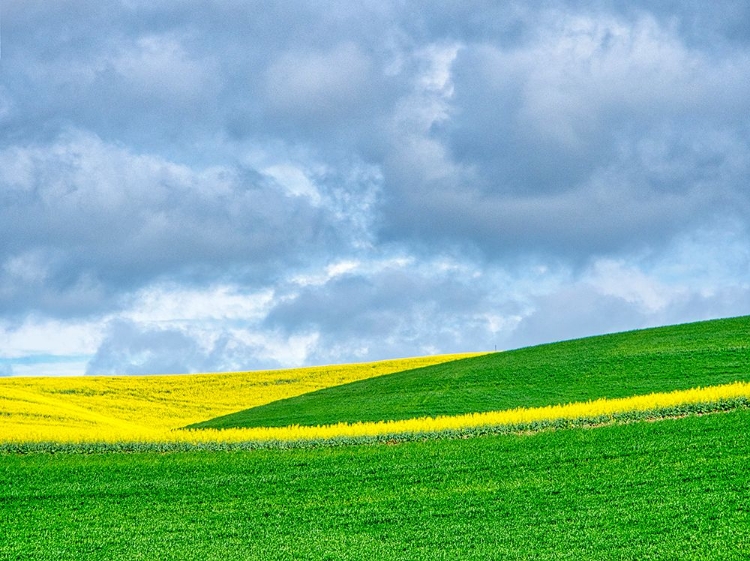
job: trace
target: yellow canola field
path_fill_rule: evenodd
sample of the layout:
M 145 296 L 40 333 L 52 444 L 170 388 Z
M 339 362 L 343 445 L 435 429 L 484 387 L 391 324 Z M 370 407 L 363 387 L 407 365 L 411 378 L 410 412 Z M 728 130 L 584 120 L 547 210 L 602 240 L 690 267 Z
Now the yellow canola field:
M 107 442 L 172 439 L 172 430 L 207 419 L 332 386 L 405 370 L 476 356 L 481 353 L 421 357 L 364 363 L 265 371 L 214 374 L 143 376 L 107 376 L 0 378 L 0 442 Z
M 222 442 L 226 443 L 276 441 L 295 441 L 384 436 L 389 435 L 428 433 L 488 427 L 523 425 L 536 422 L 596 418 L 617 414 L 664 410 L 679 406 L 717 403 L 738 399 L 750 400 L 750 382 L 736 382 L 729 384 L 622 398 L 608 399 L 604 398 L 591 401 L 532 408 L 518 408 L 510 410 L 449 416 L 427 417 L 395 421 L 344 423 L 320 426 L 265 427 L 238 429 L 173 430 L 155 429 L 147 431 L 125 433 L 114 427 L 108 432 L 100 431 L 96 442 L 140 442 L 189 443 L 194 444 Z M 56 434 L 55 442 L 91 442 L 91 439 L 61 432 Z M 34 435 L 27 434 L 25 439 L 11 436 L 8 440 L 12 442 L 32 442 L 45 440 L 39 437 L 28 439 Z

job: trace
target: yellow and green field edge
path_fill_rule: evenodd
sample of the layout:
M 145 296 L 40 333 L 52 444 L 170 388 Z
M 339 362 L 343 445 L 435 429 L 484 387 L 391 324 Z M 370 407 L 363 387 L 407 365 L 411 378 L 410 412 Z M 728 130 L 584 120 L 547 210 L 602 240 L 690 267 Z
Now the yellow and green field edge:
M 214 429 L 157 431 L 135 435 L 131 438 L 121 436 L 96 440 L 81 440 L 71 437 L 55 441 L 18 438 L 8 435 L 0 436 L 0 453 L 75 452 L 79 453 L 205 450 L 241 450 L 265 448 L 289 448 L 401 442 L 437 438 L 459 438 L 495 434 L 521 434 L 553 429 L 591 427 L 648 420 L 658 420 L 729 411 L 750 407 L 750 382 L 735 382 L 722 385 L 612 399 L 604 398 L 590 401 L 540 407 L 390 421 L 345 423 L 317 426 L 262 427 L 218 430 Z

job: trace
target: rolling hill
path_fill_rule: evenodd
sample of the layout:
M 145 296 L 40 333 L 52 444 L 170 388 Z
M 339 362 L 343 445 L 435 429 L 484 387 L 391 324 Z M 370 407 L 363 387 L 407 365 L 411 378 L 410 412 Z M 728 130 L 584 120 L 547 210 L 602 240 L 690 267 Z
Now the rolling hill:
M 223 428 L 328 424 L 340 422 L 374 421 L 469 413 L 584 401 L 603 397 L 615 398 L 750 380 L 750 316 L 745 316 L 592 337 L 467 358 L 458 361 L 399 372 L 332 387 L 236 412 L 191 425 L 191 428 Z

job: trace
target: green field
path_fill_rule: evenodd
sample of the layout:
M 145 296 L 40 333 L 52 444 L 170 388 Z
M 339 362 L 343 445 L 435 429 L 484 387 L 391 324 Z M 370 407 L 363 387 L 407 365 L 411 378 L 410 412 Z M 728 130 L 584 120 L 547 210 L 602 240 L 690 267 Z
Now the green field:
M 50 560 L 81 559 L 564 559 L 750 559 L 750 411 L 745 411 L 647 423 L 541 433 L 531 436 L 493 437 L 373 446 L 223 453 L 55 455 L 0 456 L 0 558 Z
M 661 559 L 750 560 L 750 408 L 741 407 L 733 411 L 648 422 L 467 438 L 435 438 L 405 442 L 256 450 L 112 453 L 0 453 L 0 560 L 135 559 L 159 560 L 290 559 L 541 559 Z M 615 397 L 750 379 L 750 318 L 738 318 L 557 343 L 390 375 L 281 402 L 242 414 L 276 419 L 285 410 L 288 422 L 316 422 L 354 418 L 389 418 L 563 402 L 603 396 Z
M 325 389 L 213 419 L 192 426 L 200 428 L 215 428 L 325 424 L 338 422 L 371 421 L 498 410 L 582 401 L 603 397 L 620 397 L 750 380 L 750 316 L 600 336 L 498 353 L 388 375 Z

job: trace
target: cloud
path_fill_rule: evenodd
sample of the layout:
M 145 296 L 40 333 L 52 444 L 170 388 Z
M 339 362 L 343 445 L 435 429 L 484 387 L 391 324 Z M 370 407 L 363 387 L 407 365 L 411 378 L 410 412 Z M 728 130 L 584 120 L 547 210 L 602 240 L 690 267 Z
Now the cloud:
M 371 61 L 354 43 L 344 43 L 327 52 L 314 52 L 304 51 L 283 53 L 272 62 L 266 72 L 266 95 L 271 113 L 276 116 L 292 118 L 296 122 L 313 120 L 331 122 L 348 116 L 363 104 L 364 97 L 372 94 L 375 85 Z
M 67 318 L 61 319 L 56 319 L 31 314 L 19 321 L 0 321 L 0 339 L 4 342 L 0 354 L 0 361 L 4 358 L 11 360 L 17 360 L 29 357 L 49 356 L 56 357 L 72 356 L 78 360 L 82 357 L 87 357 L 95 352 L 99 343 L 103 326 L 101 320 L 90 320 L 78 321 Z
M 743 3 L 691 4 L 637 2 L 619 6 L 597 1 L 548 1 L 541 4 L 435 1 L 429 8 L 405 2 L 311 2 L 249 4 L 220 0 L 189 7 L 178 1 L 4 1 L 0 103 L 0 329 L 9 342 L 3 358 L 64 353 L 65 344 L 95 372 L 242 368 L 248 365 L 289 365 L 499 347 L 746 311 L 750 161 L 750 11 Z
M 180 331 L 172 329 L 150 329 L 142 331 L 130 323 L 119 321 L 109 326 L 109 333 L 88 366 L 86 374 L 156 374 L 190 372 L 200 357 L 200 351 L 195 341 Z
M 271 361 L 264 361 L 257 356 L 259 349 L 246 344 L 227 333 L 222 333 L 210 346 L 202 345 L 200 339 L 184 329 L 153 327 L 123 320 L 116 320 L 110 323 L 105 337 L 95 354 L 86 367 L 86 374 L 95 375 L 130 374 L 173 374 L 257 369 L 266 367 L 278 367 L 278 363 Z
M 289 334 L 315 333 L 319 337 L 308 361 L 313 362 L 337 362 L 355 357 L 359 360 L 377 360 L 389 357 L 475 350 L 491 350 L 497 342 L 497 334 L 514 321 L 520 305 L 501 293 L 496 293 L 489 280 L 470 266 L 450 261 L 426 266 L 408 262 L 385 263 L 373 269 L 355 268 L 284 294 L 270 310 L 263 324 L 268 329 Z
M 604 259 L 596 262 L 573 282 L 562 283 L 555 289 L 531 298 L 530 309 L 507 336 L 506 345 L 510 348 L 628 330 L 750 314 L 750 285 L 742 274 L 735 275 L 732 269 L 748 259 L 742 252 L 736 252 L 722 263 L 720 258 L 712 263 L 713 271 L 703 271 L 700 263 L 690 274 L 668 275 L 664 271 L 671 269 L 670 257 L 658 260 L 655 270 L 646 264 Z M 669 255 L 678 255 L 682 252 L 698 254 L 700 246 L 695 240 L 683 241 L 670 248 Z
M 76 314 L 112 305 L 118 291 L 135 289 L 162 276 L 194 279 L 232 274 L 254 278 L 267 278 L 283 267 L 306 261 L 304 256 L 346 245 L 336 229 L 337 218 L 305 196 L 290 196 L 273 181 L 253 171 L 233 166 L 196 169 L 149 155 L 139 155 L 121 146 L 109 144 L 90 134 L 74 131 L 51 144 L 20 146 L 0 151 L 0 202 L 0 236 L 6 241 L 0 250 L 0 308 L 7 313 L 35 308 L 48 313 Z
M 223 1 L 187 12 L 175 3 L 114 3 L 84 11 L 79 3 L 75 10 L 10 7 L 8 81 L 11 137 L 40 135 L 39 121 L 54 129 L 67 120 L 109 142 L 114 139 L 163 159 L 227 161 L 250 150 L 296 151 L 336 169 L 356 159 L 379 170 L 383 179 L 372 217 L 378 242 L 419 243 L 439 253 L 446 243 L 477 247 L 495 261 L 530 252 L 574 260 L 619 253 L 666 240 L 727 212 L 746 218 L 749 148 L 747 134 L 749 60 L 738 30 L 747 22 L 747 11 L 727 4 L 710 11 L 693 6 L 615 9 L 596 3 L 548 2 L 540 11 L 519 3 L 498 7 L 439 3 L 428 14 L 409 5 L 386 2 L 355 8 L 337 2 L 323 12 L 312 3 L 272 4 L 262 9 Z M 80 44 L 53 32 L 52 17 L 66 21 L 73 36 L 90 33 L 92 41 Z M 55 96 L 22 96 L 30 85 L 44 93 L 55 83 Z M 27 29 L 39 30 L 32 44 Z M 139 26 L 133 26 L 133 14 L 140 13 Z
M 723 288 L 709 294 L 678 291 L 678 295 L 663 308 L 657 311 L 645 309 L 637 302 L 630 301 L 626 298 L 602 293 L 596 287 L 581 283 L 535 299 L 533 311 L 519 322 L 513 331 L 507 334 L 503 342 L 506 348 L 514 348 L 616 332 L 749 314 L 750 310 L 750 288 L 738 286 Z
M 168 34 L 139 36 L 132 44 L 122 48 L 107 62 L 107 69 L 115 73 L 121 89 L 136 97 L 139 104 L 153 103 L 161 107 L 165 104 L 191 107 L 194 102 L 206 102 L 218 93 L 220 86 L 215 60 L 207 58 L 197 60 L 187 53 L 179 37 Z
M 170 321 L 163 325 L 119 319 L 111 320 L 97 350 L 86 366 L 86 374 L 92 375 L 143 374 L 171 374 L 205 372 L 240 371 L 278 368 L 282 366 L 298 366 L 303 364 L 310 346 L 315 343 L 315 337 L 297 336 L 279 338 L 247 328 L 231 327 L 231 322 L 219 328 L 209 328 L 196 322 Z
M 666 240 L 725 214 L 747 218 L 748 199 L 744 186 L 750 177 L 750 148 L 746 139 L 748 105 L 746 93 L 750 70 L 746 50 L 705 51 L 689 45 L 675 30 L 647 15 L 630 18 L 599 13 L 562 13 L 554 9 L 540 15 L 521 45 L 499 46 L 492 41 L 461 43 L 438 91 L 418 84 L 417 105 L 441 107 L 419 128 L 398 129 L 391 146 L 394 152 L 384 163 L 385 190 L 383 235 L 388 239 L 412 238 L 433 246 L 451 241 L 478 245 L 490 258 L 503 259 L 512 254 L 534 252 L 572 259 L 617 253 Z
M 643 314 L 638 308 L 624 299 L 599 293 L 588 286 L 578 286 L 571 288 L 567 288 L 548 296 L 541 297 L 535 303 L 535 311 L 523 319 L 508 338 L 507 347 L 514 348 L 582 337 L 637 328 L 645 326 Z

